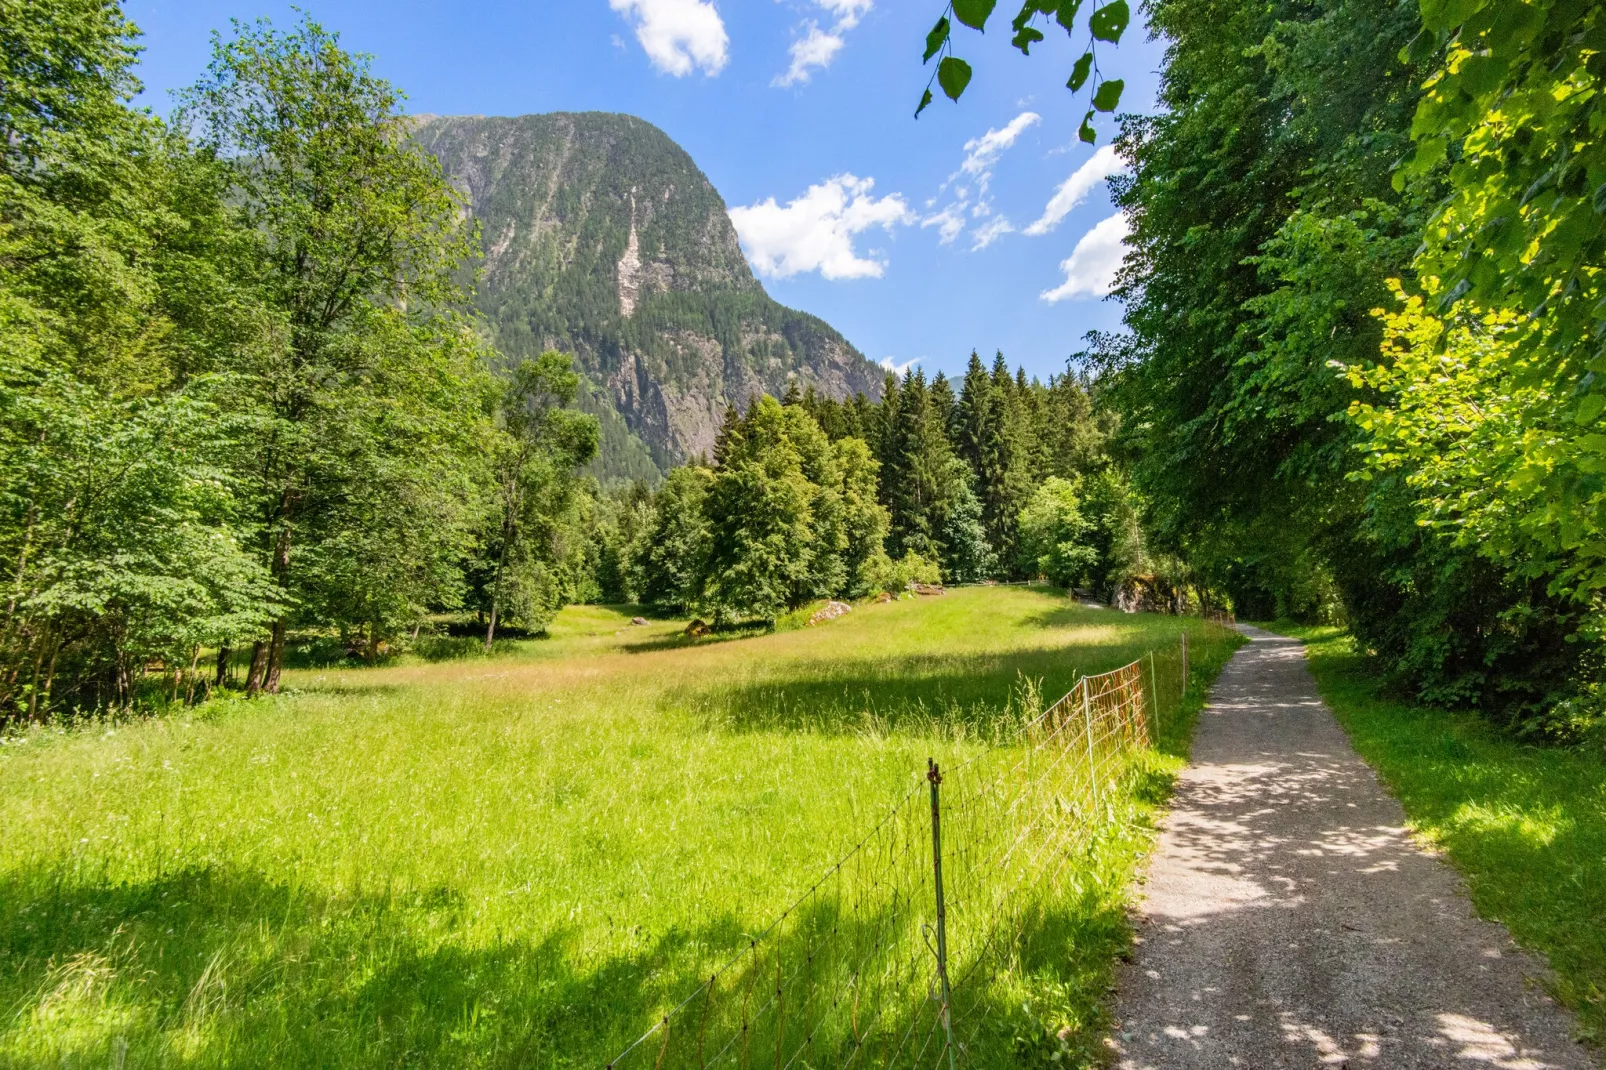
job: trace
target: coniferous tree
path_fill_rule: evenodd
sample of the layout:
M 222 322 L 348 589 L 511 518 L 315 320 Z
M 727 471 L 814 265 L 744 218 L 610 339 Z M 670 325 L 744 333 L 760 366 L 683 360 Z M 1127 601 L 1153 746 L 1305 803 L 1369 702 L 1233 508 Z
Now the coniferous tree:
M 740 450 L 744 432 L 741 414 L 733 403 L 728 403 L 724 412 L 720 429 L 717 433 L 714 448 L 714 464 L 716 468 L 723 468 L 735 453 Z
M 864 422 L 865 439 L 880 467 L 880 500 L 891 512 L 894 505 L 893 488 L 901 483 L 905 476 L 905 464 L 899 436 L 899 411 L 902 401 L 899 379 L 890 373 L 884 378 L 882 399 L 878 404 L 867 407 Z
M 977 482 L 984 485 L 992 469 L 988 461 L 990 446 L 994 439 L 993 422 L 995 418 L 992 383 L 977 353 L 972 351 L 955 408 L 953 441 L 956 453 L 969 465 Z
M 954 424 L 956 416 L 956 398 L 951 385 L 945 374 L 939 371 L 932 381 L 930 388 L 931 405 L 940 427 L 952 446 L 954 439 Z
M 876 407 L 863 392 L 859 392 L 843 406 L 843 425 L 844 437 L 852 437 L 862 439 L 870 447 L 872 456 L 876 456 L 876 445 L 873 434 L 873 419 Z

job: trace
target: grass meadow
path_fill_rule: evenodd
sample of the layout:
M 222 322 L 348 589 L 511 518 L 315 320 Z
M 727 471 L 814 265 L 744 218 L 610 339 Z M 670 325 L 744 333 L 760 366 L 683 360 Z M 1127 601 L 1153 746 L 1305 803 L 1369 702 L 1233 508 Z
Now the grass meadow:
M 953 764 L 995 747 L 1039 696 L 1058 697 L 1082 674 L 1112 669 L 1193 629 L 1195 696 L 1234 645 L 1187 621 L 1082 608 L 1045 589 L 976 588 L 860 608 L 827 626 L 691 641 L 672 620 L 630 627 L 630 607 L 566 608 L 545 639 L 500 644 L 494 657 L 288 673 L 286 694 L 268 701 L 221 701 L 163 719 L 30 730 L 0 748 L 0 1067 L 601 1066 L 817 876 L 849 840 L 922 777 L 928 756 Z M 1009 1061 L 1096 1059 L 1112 962 L 1127 946 L 1123 896 L 1185 747 L 1194 707 L 1162 673 L 1163 743 L 1126 782 L 1059 929 L 1028 957 Z
M 1303 639 L 1321 695 L 1334 710 L 1359 751 L 1401 801 L 1415 830 L 1464 874 L 1474 905 L 1483 916 L 1502 922 L 1518 942 L 1545 955 L 1554 971 L 1553 995 L 1578 1014 L 1581 1032 L 1597 1049 L 1606 1048 L 1606 761 L 1598 751 L 1533 745 L 1503 735 L 1474 714 L 1420 708 L 1388 697 L 1343 630 L 1305 627 L 1279 622 L 1271 628 Z

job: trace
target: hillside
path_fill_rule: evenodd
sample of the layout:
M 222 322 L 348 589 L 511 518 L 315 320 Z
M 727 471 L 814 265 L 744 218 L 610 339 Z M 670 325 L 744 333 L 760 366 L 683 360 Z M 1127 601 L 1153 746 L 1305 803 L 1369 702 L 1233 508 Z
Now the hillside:
M 554 113 L 516 117 L 420 117 L 415 137 L 443 163 L 452 182 L 466 195 L 482 228 L 484 264 L 477 300 L 503 353 L 513 360 L 552 346 L 574 353 L 591 387 L 585 405 L 602 419 L 604 435 L 598 475 L 645 477 L 676 461 L 710 452 L 725 406 L 759 392 L 782 393 L 790 377 L 840 399 L 860 390 L 877 397 L 883 373 L 827 323 L 774 302 L 751 273 L 721 197 L 686 152 L 655 126 L 630 116 L 604 113 Z

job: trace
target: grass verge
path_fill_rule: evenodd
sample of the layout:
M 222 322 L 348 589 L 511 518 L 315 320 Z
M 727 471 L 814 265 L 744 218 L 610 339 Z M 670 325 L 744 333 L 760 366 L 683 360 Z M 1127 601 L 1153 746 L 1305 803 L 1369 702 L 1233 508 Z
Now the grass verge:
M 1505 736 L 1471 713 L 1427 709 L 1389 698 L 1343 630 L 1278 622 L 1267 627 L 1302 640 L 1319 690 L 1362 754 L 1402 803 L 1415 832 L 1442 852 L 1463 875 L 1478 913 L 1505 925 L 1519 943 L 1546 956 L 1554 972 L 1553 995 L 1577 1014 L 1582 1038 L 1598 1049 L 1606 1045 L 1606 762 L 1592 752 L 1524 744 Z

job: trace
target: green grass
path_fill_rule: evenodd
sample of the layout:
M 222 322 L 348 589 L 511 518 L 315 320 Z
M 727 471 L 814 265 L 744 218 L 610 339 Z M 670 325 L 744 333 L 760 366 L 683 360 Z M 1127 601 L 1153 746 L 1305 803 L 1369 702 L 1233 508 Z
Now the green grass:
M 752 637 L 688 641 L 673 620 L 628 627 L 629 608 L 570 607 L 544 639 L 508 644 L 495 657 L 289 673 L 278 700 L 219 702 L 186 714 L 130 724 L 32 730 L 0 749 L 0 1066 L 600 1066 L 818 876 L 845 844 L 922 775 L 928 754 L 947 764 L 990 751 L 1032 687 L 1056 697 L 1081 673 L 1112 669 L 1151 648 L 1173 649 L 1184 621 L 1077 608 L 1049 592 L 999 587 L 859 608 L 834 624 Z M 1143 757 L 1109 808 L 1110 820 L 1055 925 L 1022 946 L 1009 1057 L 1093 1058 L 1114 958 L 1126 948 L 1123 895 L 1184 750 L 1196 695 L 1180 706 L 1171 693 L 1161 753 Z M 1232 644 L 1207 642 L 1194 621 L 1195 683 L 1219 669 Z
M 1606 763 L 1597 752 L 1530 745 L 1506 737 L 1473 714 L 1424 709 L 1388 698 L 1344 631 L 1305 627 L 1279 622 L 1273 629 L 1302 639 L 1319 689 L 1360 751 L 1402 803 L 1415 831 L 1442 851 L 1465 878 L 1478 913 L 1504 924 L 1520 944 L 1546 955 L 1555 974 L 1554 996 L 1577 1013 L 1583 1037 L 1598 1047 L 1606 1046 Z

